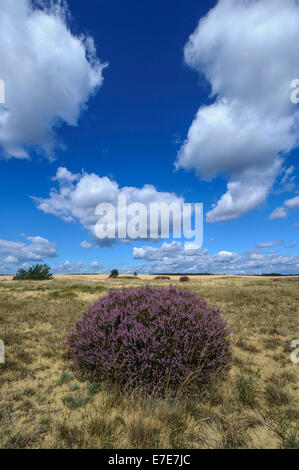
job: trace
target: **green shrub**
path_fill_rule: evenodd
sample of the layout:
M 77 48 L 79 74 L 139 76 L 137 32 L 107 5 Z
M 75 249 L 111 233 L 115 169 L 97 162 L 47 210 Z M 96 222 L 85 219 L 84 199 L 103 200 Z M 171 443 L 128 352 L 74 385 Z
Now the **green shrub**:
M 117 269 L 113 269 L 111 272 L 109 277 L 112 278 L 117 278 L 119 275 L 119 273 Z
M 50 273 L 51 267 L 46 264 L 40 265 L 42 264 L 37 264 L 30 267 L 26 270 L 22 268 L 20 268 L 14 277 L 13 280 L 48 280 L 52 279 L 53 275 Z
M 82 396 L 84 395 L 74 396 L 69 394 L 62 397 L 62 401 L 65 406 L 71 410 L 72 410 L 85 406 L 90 400 L 91 402 L 91 397 L 89 396 Z

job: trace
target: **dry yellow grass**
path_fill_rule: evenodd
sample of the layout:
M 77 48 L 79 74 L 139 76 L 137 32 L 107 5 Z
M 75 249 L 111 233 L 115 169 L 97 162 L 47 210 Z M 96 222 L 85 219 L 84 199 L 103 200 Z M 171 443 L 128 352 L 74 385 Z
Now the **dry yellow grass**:
M 125 396 L 120 389 L 109 390 L 77 381 L 66 367 L 61 342 L 65 334 L 89 304 L 111 287 L 135 286 L 147 283 L 168 287 L 170 281 L 155 281 L 153 276 L 137 276 L 141 279 L 108 279 L 106 275 L 92 276 L 60 276 L 45 282 L 14 282 L 10 276 L 0 277 L 0 337 L 6 344 L 6 363 L 0 366 L 0 448 L 227 448 L 261 448 L 298 447 L 298 376 L 299 364 L 293 364 L 290 359 L 290 342 L 298 337 L 299 277 L 281 278 L 275 283 L 272 278 L 229 276 L 192 276 L 189 283 L 180 284 L 177 277 L 173 276 L 171 282 L 192 290 L 206 297 L 211 304 L 221 305 L 223 313 L 233 330 L 233 367 L 227 381 L 207 394 L 196 399 L 188 397 L 177 399 L 155 399 L 137 396 Z

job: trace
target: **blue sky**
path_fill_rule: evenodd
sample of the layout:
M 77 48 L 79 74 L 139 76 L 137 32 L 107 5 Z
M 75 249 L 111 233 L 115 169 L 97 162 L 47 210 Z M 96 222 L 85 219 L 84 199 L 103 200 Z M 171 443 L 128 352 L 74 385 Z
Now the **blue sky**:
M 53 2 L 52 6 L 36 10 L 28 0 L 16 0 L 17 9 L 7 0 L 3 0 L 0 40 L 11 46 L 0 48 L 0 79 L 5 81 L 7 103 L 0 105 L 0 190 L 1 194 L 0 273 L 14 273 L 18 267 L 36 262 L 48 262 L 55 272 L 107 272 L 116 266 L 123 272 L 155 272 L 166 271 L 238 273 L 282 272 L 299 273 L 299 212 L 297 169 L 299 128 L 298 105 L 290 102 L 290 82 L 299 76 L 299 52 L 292 46 L 299 38 L 298 4 L 293 0 L 260 0 L 256 2 L 208 1 L 204 2 L 175 0 L 162 2 L 73 0 L 69 3 L 69 11 Z M 188 202 L 203 202 L 205 215 L 203 248 L 187 248 L 182 241 L 165 240 L 161 242 L 133 241 L 104 248 L 98 245 L 83 210 L 92 211 L 91 192 L 103 184 L 108 177 L 108 197 L 112 181 L 117 182 L 119 188 L 134 187 L 133 196 L 140 200 L 142 186 L 152 184 L 154 201 L 169 193 Z M 203 16 L 205 21 L 196 29 Z

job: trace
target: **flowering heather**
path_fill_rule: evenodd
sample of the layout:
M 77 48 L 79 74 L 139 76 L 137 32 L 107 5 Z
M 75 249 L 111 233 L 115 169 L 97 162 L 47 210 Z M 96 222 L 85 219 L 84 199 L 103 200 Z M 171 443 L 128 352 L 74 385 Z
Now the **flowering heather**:
M 99 299 L 76 323 L 74 328 L 67 336 L 65 341 L 73 370 L 79 377 L 92 381 L 102 381 L 118 383 L 123 386 L 125 390 L 140 389 L 148 393 L 160 393 L 201 390 L 209 385 L 217 378 L 224 378 L 230 368 L 231 354 L 228 328 L 222 318 L 218 307 L 209 306 L 203 298 L 188 290 L 178 289 L 172 286 L 167 289 L 147 286 L 134 289 L 113 290 Z

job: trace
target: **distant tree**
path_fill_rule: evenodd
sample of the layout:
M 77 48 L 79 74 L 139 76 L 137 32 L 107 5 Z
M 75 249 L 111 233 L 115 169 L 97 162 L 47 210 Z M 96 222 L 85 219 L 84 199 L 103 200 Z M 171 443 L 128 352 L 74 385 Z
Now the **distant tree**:
M 111 272 L 109 277 L 112 278 L 117 278 L 119 274 L 118 270 L 117 269 L 113 269 Z
M 28 268 L 28 270 L 20 268 L 14 277 L 13 280 L 48 280 L 52 279 L 53 275 L 50 272 L 51 269 L 49 265 L 45 264 L 37 264 Z
M 137 272 L 134 272 L 134 276 L 137 277 Z

